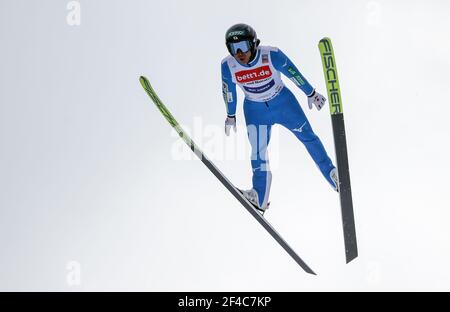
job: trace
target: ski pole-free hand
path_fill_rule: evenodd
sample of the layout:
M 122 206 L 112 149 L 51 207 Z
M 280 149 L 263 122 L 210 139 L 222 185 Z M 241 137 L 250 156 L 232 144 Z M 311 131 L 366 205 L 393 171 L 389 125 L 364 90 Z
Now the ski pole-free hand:
M 235 133 L 236 131 L 236 117 L 234 116 L 227 116 L 226 120 L 225 121 L 225 133 L 228 137 L 230 133 L 230 129 L 232 126 Z
M 326 98 L 319 93 L 314 90 L 312 94 L 308 96 L 308 103 L 309 109 L 313 109 L 312 108 L 313 103 L 316 107 L 318 111 L 319 110 L 324 106 L 326 99 Z

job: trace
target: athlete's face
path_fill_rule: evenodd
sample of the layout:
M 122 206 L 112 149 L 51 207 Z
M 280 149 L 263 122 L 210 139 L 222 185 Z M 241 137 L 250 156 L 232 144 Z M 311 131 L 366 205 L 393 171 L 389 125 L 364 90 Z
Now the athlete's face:
M 243 52 L 239 49 L 237 53 L 234 55 L 235 59 L 239 61 L 240 63 L 244 64 L 248 64 L 250 60 L 251 55 L 251 51 Z

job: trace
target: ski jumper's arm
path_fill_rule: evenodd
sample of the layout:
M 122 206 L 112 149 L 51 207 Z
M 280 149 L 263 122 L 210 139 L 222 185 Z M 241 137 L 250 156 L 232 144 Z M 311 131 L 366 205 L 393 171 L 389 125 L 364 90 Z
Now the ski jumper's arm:
M 271 50 L 270 54 L 273 66 L 291 80 L 308 96 L 313 95 L 314 89 L 293 63 L 280 49 Z
M 237 101 L 236 94 L 236 84 L 232 80 L 231 72 L 226 61 L 224 61 L 221 66 L 222 82 L 222 86 L 223 98 L 225 103 L 227 114 L 229 117 L 235 116 L 236 110 Z

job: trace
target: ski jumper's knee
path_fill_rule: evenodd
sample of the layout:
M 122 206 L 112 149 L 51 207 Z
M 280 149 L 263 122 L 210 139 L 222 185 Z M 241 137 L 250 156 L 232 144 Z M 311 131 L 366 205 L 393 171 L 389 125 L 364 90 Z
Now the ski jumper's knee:
M 308 121 L 306 120 L 298 126 L 290 129 L 293 134 L 304 144 L 313 142 L 318 140 L 317 136 L 313 131 Z

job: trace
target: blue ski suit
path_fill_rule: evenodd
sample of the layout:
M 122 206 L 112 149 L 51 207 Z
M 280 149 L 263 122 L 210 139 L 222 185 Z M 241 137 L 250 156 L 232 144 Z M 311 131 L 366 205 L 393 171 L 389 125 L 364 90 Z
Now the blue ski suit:
M 228 116 L 235 116 L 237 101 L 236 94 L 236 85 L 240 86 L 245 95 L 243 106 L 248 135 L 252 150 L 251 164 L 253 169 L 253 187 L 258 194 L 260 206 L 265 206 L 268 201 L 272 177 L 267 156 L 267 147 L 270 141 L 271 127 L 275 124 L 279 124 L 290 130 L 303 144 L 327 181 L 333 186 L 334 184 L 330 176 L 330 171 L 335 168 L 327 154 L 321 141 L 313 131 L 309 122 L 293 93 L 282 82 L 280 72 L 293 81 L 307 96 L 313 93 L 314 89 L 287 56 L 278 48 L 266 46 L 259 46 L 255 58 L 248 64 L 244 65 L 237 61 L 233 56 L 229 56 L 224 59 L 221 66 L 223 96 L 226 106 Z

